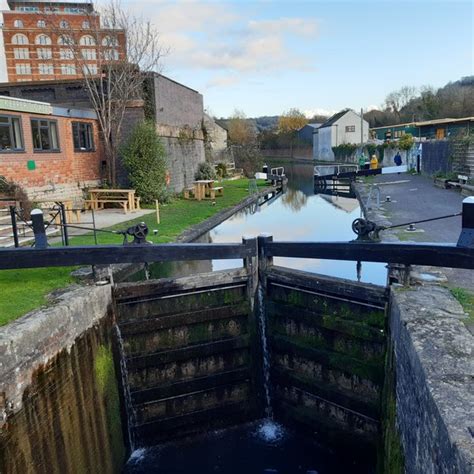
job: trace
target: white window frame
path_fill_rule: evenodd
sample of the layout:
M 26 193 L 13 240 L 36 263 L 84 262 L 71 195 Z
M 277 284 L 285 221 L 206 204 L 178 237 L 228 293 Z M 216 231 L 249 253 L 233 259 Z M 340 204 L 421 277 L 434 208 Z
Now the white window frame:
M 15 19 L 13 23 L 13 26 L 16 28 L 24 28 L 24 25 L 22 20 L 20 19 Z
M 46 23 L 45 20 L 38 20 L 37 23 L 37 27 L 40 28 L 44 28 L 46 27 Z
M 64 75 L 76 75 L 77 73 L 76 68 L 74 64 L 61 64 L 61 74 Z
M 94 61 L 97 60 L 97 53 L 95 49 L 82 49 L 81 51 L 81 55 L 84 60 Z
M 50 48 L 37 48 L 37 58 L 40 59 L 52 59 L 53 55 L 52 54 L 52 49 Z
M 18 75 L 30 75 L 32 74 L 31 69 L 31 64 L 27 63 L 17 63 L 15 66 L 17 76 Z
M 51 63 L 40 63 L 38 64 L 39 74 L 42 75 L 53 75 L 54 73 L 54 65 Z
M 52 40 L 51 39 L 48 35 L 44 34 L 40 34 L 36 36 L 35 40 L 35 44 L 38 45 L 46 46 L 52 44 Z
M 25 35 L 20 33 L 16 33 L 12 38 L 12 44 L 19 45 L 25 45 L 29 44 L 28 37 Z
M 59 56 L 61 60 L 73 60 L 74 58 L 74 51 L 71 49 L 65 49 L 61 48 L 59 51 Z
M 29 48 L 14 48 L 13 51 L 14 55 L 14 59 L 30 59 L 29 52 Z

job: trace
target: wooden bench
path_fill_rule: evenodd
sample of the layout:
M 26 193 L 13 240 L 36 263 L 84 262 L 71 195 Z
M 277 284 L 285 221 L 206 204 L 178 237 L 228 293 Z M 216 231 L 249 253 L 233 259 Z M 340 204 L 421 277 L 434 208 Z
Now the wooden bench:
M 121 205 L 126 215 L 128 212 L 128 206 L 129 202 L 128 200 L 118 199 L 114 199 L 100 198 L 102 199 L 92 200 L 85 200 L 84 202 L 84 206 L 91 209 L 95 207 L 94 206 L 96 203 L 98 205 L 98 209 L 103 209 L 105 208 L 105 204 L 110 203 L 114 203 L 119 204 Z
M 194 196 L 195 196 L 195 188 L 193 187 L 189 187 L 184 189 L 184 198 L 187 199 L 191 199 L 191 195 Z
M 141 199 L 140 197 L 136 197 L 134 198 L 135 206 L 135 210 L 141 210 L 140 203 Z
M 223 196 L 223 193 L 224 189 L 221 185 L 220 187 L 214 187 L 210 188 L 209 193 L 209 198 L 211 199 L 215 199 L 216 195 L 219 196 Z

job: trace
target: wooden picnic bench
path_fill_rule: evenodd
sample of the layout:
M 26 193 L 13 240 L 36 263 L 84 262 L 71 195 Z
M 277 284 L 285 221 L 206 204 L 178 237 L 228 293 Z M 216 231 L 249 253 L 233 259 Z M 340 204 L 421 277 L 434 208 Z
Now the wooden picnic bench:
M 214 186 L 215 180 L 198 180 L 194 182 L 192 187 L 188 187 L 184 189 L 184 199 L 190 199 L 192 195 L 196 200 L 209 199 L 214 199 L 218 196 L 223 196 L 224 187 L 220 186 Z
M 135 197 L 135 190 L 131 189 L 89 189 L 90 199 L 84 201 L 85 206 L 95 210 L 104 209 L 106 204 L 118 204 L 123 208 L 124 212 L 140 210 L 140 197 Z

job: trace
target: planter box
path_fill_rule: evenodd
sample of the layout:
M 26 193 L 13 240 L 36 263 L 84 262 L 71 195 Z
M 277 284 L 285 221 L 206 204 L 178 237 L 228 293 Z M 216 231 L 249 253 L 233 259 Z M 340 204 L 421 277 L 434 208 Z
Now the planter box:
M 440 188 L 447 189 L 451 188 L 451 185 L 447 182 L 449 182 L 449 180 L 444 178 L 434 178 L 434 184 L 435 186 Z

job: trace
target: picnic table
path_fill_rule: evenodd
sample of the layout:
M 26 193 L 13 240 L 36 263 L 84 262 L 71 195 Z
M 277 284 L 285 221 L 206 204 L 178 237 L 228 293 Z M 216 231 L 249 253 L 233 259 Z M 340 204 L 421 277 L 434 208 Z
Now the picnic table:
M 89 190 L 90 198 L 84 202 L 93 210 L 103 209 L 106 203 L 115 203 L 121 205 L 125 212 L 139 210 L 140 208 L 139 198 L 135 197 L 135 189 L 116 189 L 94 188 Z
M 199 201 L 207 198 L 211 199 L 215 199 L 216 195 L 223 195 L 223 187 L 218 187 L 214 186 L 215 180 L 198 180 L 193 182 L 193 188 L 187 188 L 185 191 L 185 198 L 189 198 L 191 191 L 194 195 L 195 199 Z

